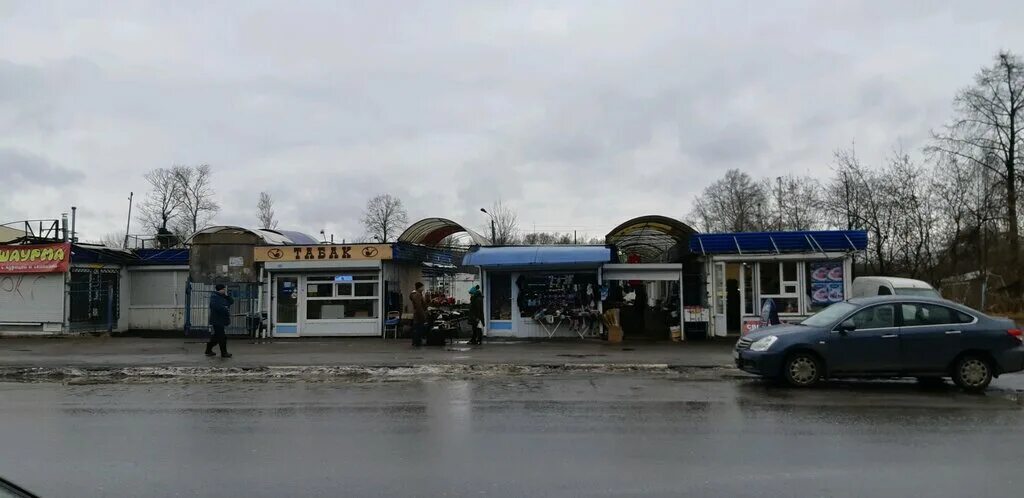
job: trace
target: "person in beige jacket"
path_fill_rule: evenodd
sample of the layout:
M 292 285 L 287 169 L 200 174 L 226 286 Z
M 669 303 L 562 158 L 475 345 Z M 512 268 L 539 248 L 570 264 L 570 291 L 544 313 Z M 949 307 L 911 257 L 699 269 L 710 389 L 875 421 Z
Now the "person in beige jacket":
M 413 310 L 413 320 L 412 343 L 413 347 L 421 347 L 424 336 L 427 322 L 426 299 L 422 292 L 424 285 L 421 281 L 415 284 L 415 290 L 411 293 L 409 297 Z

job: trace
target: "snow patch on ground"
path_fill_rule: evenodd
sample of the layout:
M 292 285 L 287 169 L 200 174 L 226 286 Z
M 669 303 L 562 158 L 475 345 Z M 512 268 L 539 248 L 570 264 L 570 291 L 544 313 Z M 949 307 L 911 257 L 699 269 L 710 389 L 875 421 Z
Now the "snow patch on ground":
M 633 372 L 666 373 L 680 372 L 666 364 L 592 364 L 537 365 L 503 364 L 472 365 L 468 364 L 433 364 L 401 366 L 326 366 L 216 367 L 184 367 L 168 366 L 146 367 L 114 367 L 0 368 L 0 380 L 13 381 L 69 381 L 102 382 L 177 380 L 203 381 L 208 380 L 315 380 L 319 379 L 382 380 L 410 380 L 430 378 L 462 378 L 571 373 L 624 373 Z

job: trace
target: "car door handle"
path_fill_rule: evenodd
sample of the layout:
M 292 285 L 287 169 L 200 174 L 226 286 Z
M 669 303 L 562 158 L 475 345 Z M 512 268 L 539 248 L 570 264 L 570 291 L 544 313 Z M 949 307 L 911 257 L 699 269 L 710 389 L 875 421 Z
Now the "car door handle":
M 949 330 L 944 332 L 947 335 L 958 335 L 962 333 L 960 330 Z
M 896 338 L 899 336 L 896 334 L 888 334 L 886 335 L 882 335 L 881 338 L 887 338 L 885 339 L 892 338 Z

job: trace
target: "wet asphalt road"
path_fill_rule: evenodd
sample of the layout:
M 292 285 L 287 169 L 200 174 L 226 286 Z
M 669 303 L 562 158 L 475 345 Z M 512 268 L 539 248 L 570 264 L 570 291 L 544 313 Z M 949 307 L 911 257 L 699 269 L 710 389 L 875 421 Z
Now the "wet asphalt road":
M 468 380 L 441 379 L 394 382 L 188 383 L 67 385 L 53 383 L 0 385 L 0 473 L 47 497 L 133 496 L 138 497 L 211 496 L 510 496 L 1017 496 L 1024 485 L 1024 403 L 1015 389 L 1020 377 L 1002 379 L 987 396 L 964 395 L 951 387 L 927 390 L 907 382 L 843 383 L 809 391 L 782 390 L 755 380 L 715 380 L 676 375 L 569 375 L 554 377 L 503 377 Z

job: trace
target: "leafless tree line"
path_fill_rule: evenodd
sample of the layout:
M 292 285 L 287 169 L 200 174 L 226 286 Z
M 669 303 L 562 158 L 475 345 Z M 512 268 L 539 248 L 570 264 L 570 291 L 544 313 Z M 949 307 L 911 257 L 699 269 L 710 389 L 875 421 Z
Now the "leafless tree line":
M 872 273 L 910 276 L 938 283 L 941 279 L 972 272 L 981 275 L 998 272 L 1008 284 L 1003 290 L 1019 304 L 1024 273 L 1021 265 L 1018 197 L 1023 181 L 1018 168 L 1024 158 L 1024 60 L 1004 51 L 996 56 L 993 65 L 981 69 L 972 85 L 961 90 L 954 100 L 952 121 L 937 131 L 917 159 L 897 146 L 886 158 L 872 164 L 863 160 L 852 146 L 835 151 L 829 179 L 820 180 L 809 177 L 787 176 L 758 180 L 739 170 L 731 170 L 696 197 L 688 219 L 701 231 L 805 230 L 816 229 L 863 229 L 870 235 L 865 268 Z
M 723 178 L 713 183 L 695 200 L 689 219 L 699 231 L 712 232 L 773 231 L 813 229 L 820 225 L 822 210 L 819 202 L 821 186 L 815 178 L 790 175 L 758 180 L 736 168 L 726 172 Z

